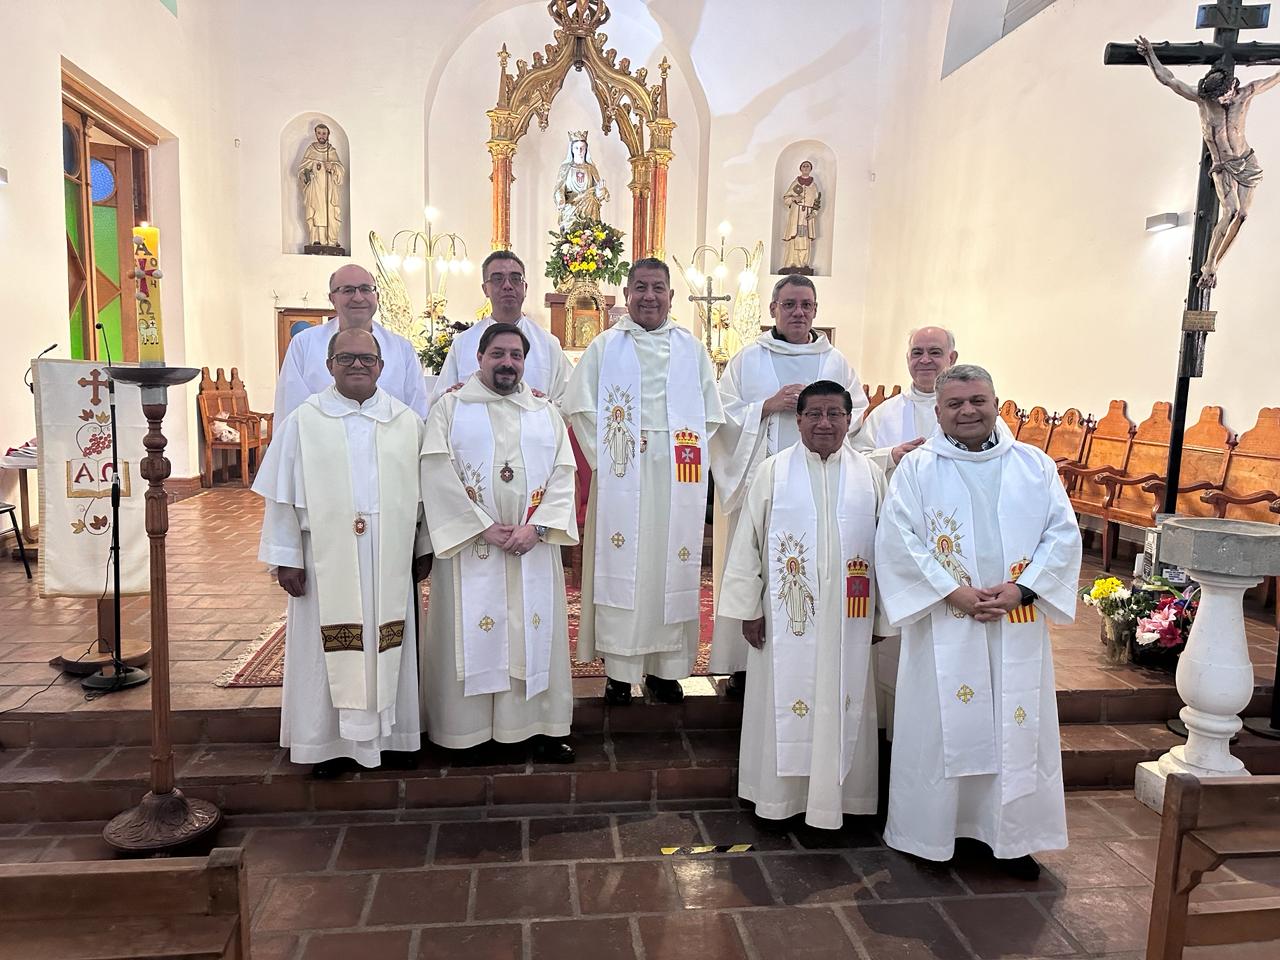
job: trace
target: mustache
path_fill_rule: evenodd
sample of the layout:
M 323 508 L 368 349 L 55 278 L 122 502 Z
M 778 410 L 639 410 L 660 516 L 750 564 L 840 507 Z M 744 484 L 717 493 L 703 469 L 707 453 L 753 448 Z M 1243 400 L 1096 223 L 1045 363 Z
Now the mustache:
M 517 370 L 513 367 L 505 366 L 495 368 L 495 373 L 501 374 L 517 375 Z

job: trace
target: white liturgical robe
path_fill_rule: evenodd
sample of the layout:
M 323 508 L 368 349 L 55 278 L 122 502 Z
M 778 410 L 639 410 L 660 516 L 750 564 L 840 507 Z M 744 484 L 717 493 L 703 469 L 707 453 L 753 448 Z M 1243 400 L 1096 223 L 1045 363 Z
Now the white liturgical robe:
M 752 477 L 763 460 L 800 441 L 794 413 L 763 415 L 763 404 L 784 385 L 828 379 L 843 385 L 854 400 L 849 430 L 851 439 L 858 431 L 868 401 L 855 369 L 822 332 L 815 331 L 813 342 L 792 344 L 767 331 L 731 358 L 719 383 L 726 424 L 713 435 L 711 449 L 715 470 L 716 500 L 713 529 L 713 568 L 718 598 L 728 547 Z M 743 638 L 740 621 L 717 613 L 711 650 L 710 669 L 714 674 L 746 670 L 748 646 Z
M 398 642 L 406 630 L 412 635 L 417 591 L 405 569 L 412 557 L 431 552 L 425 524 L 419 525 L 420 501 L 416 487 L 417 448 L 423 425 L 415 413 L 380 389 L 362 405 L 341 395 L 331 385 L 281 422 L 252 488 L 266 500 L 259 559 L 271 565 L 305 569 L 305 594 L 288 600 L 280 743 L 297 763 L 315 763 L 346 756 L 369 768 L 379 764 L 381 750 L 413 751 L 421 745 L 415 644 Z M 349 634 L 336 644 L 329 622 L 334 611 L 351 620 L 358 609 L 360 620 L 359 643 Z M 346 471 L 345 482 L 307 483 L 325 469 Z M 388 588 L 388 567 L 395 567 L 397 587 Z M 313 529 L 324 517 L 329 530 Z
M 646 673 L 665 679 L 681 679 L 690 675 L 696 655 L 699 630 L 697 587 L 705 521 L 707 441 L 724 422 L 714 372 L 705 348 L 686 330 L 669 320 L 650 332 L 626 316 L 590 343 L 574 370 L 562 406 L 589 464 L 595 469 L 584 533 L 582 599 L 577 658 L 585 662 L 603 654 L 607 676 L 619 681 L 640 682 Z M 603 570 L 596 552 L 610 546 L 635 558 L 627 570 Z M 610 472 L 604 483 L 633 484 L 633 492 L 608 498 L 601 495 L 602 471 Z M 673 406 L 701 407 L 674 412 L 685 422 L 672 423 Z M 622 525 L 634 532 L 635 544 L 621 530 Z M 676 444 L 688 460 L 677 463 Z M 599 530 L 603 514 L 611 530 Z M 634 350 L 615 340 L 627 337 Z M 681 504 L 681 516 L 672 516 L 675 505 Z M 623 366 L 632 357 L 639 368 Z
M 275 421 L 278 425 L 307 398 L 330 387 L 334 381 L 326 365 L 329 340 L 338 332 L 338 319 L 334 318 L 298 333 L 291 340 L 277 380 L 274 410 Z M 372 332 L 379 345 L 385 366 L 378 380 L 379 388 L 414 411 L 421 418 L 426 418 L 428 402 L 422 366 L 412 345 L 408 340 L 374 321 Z
M 1081 554 L 1080 532 L 1052 460 L 1035 448 L 1016 442 L 1002 422 L 996 420 L 997 445 L 979 453 L 956 447 L 937 429 L 923 445 L 901 461 L 891 480 L 877 533 L 876 568 L 881 603 L 889 620 L 902 628 L 902 657 L 898 675 L 886 844 L 930 860 L 951 858 L 956 836 L 984 841 L 999 858 L 1015 858 L 1067 845 L 1055 684 L 1047 621 L 1066 623 L 1074 619 Z M 960 583 L 988 589 L 1012 580 L 1031 589 L 1038 598 L 993 623 L 981 624 L 949 606 L 945 599 Z
M 432 742 L 458 750 L 489 741 L 518 742 L 535 735 L 568 736 L 573 706 L 561 546 L 576 544 L 575 463 L 564 422 L 549 399 L 534 397 L 527 385 L 503 397 L 472 377 L 462 387 L 434 402 L 422 446 L 421 485 L 435 553 L 428 611 L 420 642 L 424 678 L 422 688 L 427 733 Z M 484 542 L 482 533 L 493 523 L 544 525 L 546 538 L 521 557 Z
M 559 404 L 572 371 L 572 367 L 558 339 L 527 315 L 518 318 L 517 325 L 530 341 L 530 349 L 526 356 L 522 383 L 540 392 L 555 404 Z M 492 316 L 487 316 L 457 335 L 453 341 L 431 395 L 432 405 L 453 386 L 467 381 L 478 369 L 477 351 L 483 331 L 496 322 Z
M 748 646 L 747 679 L 740 750 L 739 795 L 753 802 L 758 816 L 779 820 L 801 813 L 812 827 L 838 829 L 844 814 L 874 814 L 878 797 L 878 754 L 874 692 L 870 668 L 872 625 L 877 619 L 874 546 L 875 515 L 886 488 L 883 472 L 848 447 L 825 460 L 798 444 L 763 462 L 750 485 L 730 549 L 717 608 L 739 622 L 765 616 L 765 645 L 760 651 Z M 876 634 L 888 628 L 880 621 Z

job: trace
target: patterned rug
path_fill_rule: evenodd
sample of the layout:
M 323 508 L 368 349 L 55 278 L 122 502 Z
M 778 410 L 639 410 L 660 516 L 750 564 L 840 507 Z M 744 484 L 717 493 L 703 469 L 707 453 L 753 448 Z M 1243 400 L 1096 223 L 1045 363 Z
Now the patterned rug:
M 283 685 L 285 623 L 283 619 L 266 629 L 252 647 L 230 668 L 214 682 L 215 686 L 231 688 L 266 687 Z M 700 601 L 700 640 L 693 676 L 707 676 L 714 614 L 713 609 L 712 582 L 709 572 L 704 572 Z M 579 587 L 571 585 L 566 589 L 569 629 L 570 654 L 572 658 L 576 650 L 581 599 Z M 585 664 L 572 659 L 572 675 L 576 678 L 604 677 L 603 664 L 599 659 Z M 428 593 L 424 586 L 423 595 L 424 609 Z

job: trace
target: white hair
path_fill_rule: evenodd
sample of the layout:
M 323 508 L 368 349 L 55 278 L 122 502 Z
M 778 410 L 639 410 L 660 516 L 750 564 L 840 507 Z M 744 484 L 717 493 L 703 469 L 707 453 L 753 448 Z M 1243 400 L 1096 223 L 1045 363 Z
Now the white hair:
M 924 329 L 936 329 L 940 330 L 946 335 L 948 346 L 948 350 L 953 351 L 956 349 L 956 342 L 954 334 L 950 329 L 936 325 L 929 324 L 925 326 L 911 329 L 908 334 L 908 349 L 910 350 L 915 335 Z
M 957 364 L 948 368 L 938 375 L 935 390 L 940 394 L 944 385 L 950 382 L 985 382 L 989 384 L 994 394 L 994 382 L 989 372 L 984 368 L 975 364 Z

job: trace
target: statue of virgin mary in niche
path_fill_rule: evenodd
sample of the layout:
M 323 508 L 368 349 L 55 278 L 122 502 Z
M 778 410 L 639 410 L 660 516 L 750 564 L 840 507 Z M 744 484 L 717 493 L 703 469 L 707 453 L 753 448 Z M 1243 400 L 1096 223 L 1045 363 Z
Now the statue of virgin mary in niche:
M 608 200 L 610 195 L 594 164 L 588 158 L 587 130 L 569 132 L 569 144 L 565 160 L 559 168 L 553 195 L 554 201 L 559 212 L 558 225 L 561 231 L 567 230 L 578 220 L 600 221 L 601 203 Z

